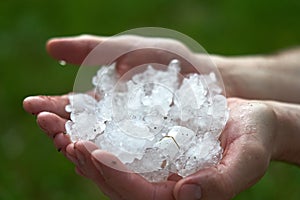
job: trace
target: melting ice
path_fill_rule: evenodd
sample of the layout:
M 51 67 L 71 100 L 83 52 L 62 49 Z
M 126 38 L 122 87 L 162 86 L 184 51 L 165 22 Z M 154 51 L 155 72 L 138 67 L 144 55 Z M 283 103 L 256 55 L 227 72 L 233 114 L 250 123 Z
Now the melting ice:
M 166 180 L 170 174 L 175 173 L 183 177 L 187 176 L 201 169 L 217 164 L 221 158 L 222 150 L 218 138 L 228 119 L 228 112 L 226 99 L 222 94 L 222 89 L 218 84 L 214 73 L 206 74 L 186 74 L 183 79 L 179 78 L 180 67 L 178 60 L 172 60 L 167 68 L 163 70 L 156 69 L 149 65 L 146 70 L 132 76 L 130 80 L 121 80 L 116 71 L 114 65 L 108 66 L 102 66 L 92 80 L 95 90 L 95 95 L 81 94 L 74 94 L 69 96 L 70 104 L 66 106 L 66 111 L 71 113 L 70 119 L 66 124 L 67 133 L 71 136 L 72 141 L 87 140 L 94 142 L 102 149 L 114 154 L 132 171 L 138 173 L 148 180 L 154 182 Z M 93 96 L 101 96 L 100 100 Z

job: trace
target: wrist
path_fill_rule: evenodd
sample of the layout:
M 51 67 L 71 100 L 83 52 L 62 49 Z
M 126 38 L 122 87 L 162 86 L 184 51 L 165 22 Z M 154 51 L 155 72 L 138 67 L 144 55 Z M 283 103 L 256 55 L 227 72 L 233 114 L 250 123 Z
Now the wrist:
M 253 56 L 231 57 L 212 56 L 222 76 L 227 94 L 228 97 L 238 97 L 246 99 L 271 100 L 299 103 L 300 101 L 300 81 L 299 77 L 300 73 L 300 69 L 299 65 L 300 61 L 300 51 L 299 49 L 293 53 L 287 52 L 277 54 L 261 56 Z
M 272 108 L 275 114 L 277 122 L 275 134 L 275 138 L 272 155 L 272 160 L 283 161 L 300 165 L 300 144 L 299 146 L 300 138 L 300 106 L 295 104 L 291 104 L 275 102 L 267 102 Z
M 259 56 L 250 56 L 232 57 L 228 57 L 214 56 L 213 58 L 220 72 L 223 79 L 225 85 L 226 91 L 228 97 L 238 97 L 248 99 L 264 99 L 268 92 L 268 84 L 266 84 L 270 78 L 270 66 L 274 64 L 274 59 L 269 57 Z

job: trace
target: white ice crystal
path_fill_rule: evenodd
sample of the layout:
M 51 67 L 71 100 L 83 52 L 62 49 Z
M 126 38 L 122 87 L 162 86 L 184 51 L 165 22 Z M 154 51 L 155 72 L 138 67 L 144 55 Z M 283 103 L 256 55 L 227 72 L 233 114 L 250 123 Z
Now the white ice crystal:
M 180 66 L 178 60 L 172 60 L 166 70 L 156 69 L 149 65 L 145 71 L 136 74 L 129 80 L 120 80 L 114 66 L 102 66 L 92 81 L 95 88 L 95 97 L 87 94 L 74 94 L 69 96 L 70 104 L 66 106 L 66 111 L 71 113 L 70 120 L 66 124 L 66 130 L 73 141 L 84 140 L 92 141 L 102 149 L 114 154 L 131 170 L 154 182 L 166 180 L 170 174 L 176 173 L 183 177 L 187 176 L 201 169 L 217 164 L 221 158 L 222 150 L 218 138 L 228 119 L 228 112 L 226 99 L 222 94 L 222 89 L 218 84 L 215 74 L 188 74 L 183 79 L 179 79 Z

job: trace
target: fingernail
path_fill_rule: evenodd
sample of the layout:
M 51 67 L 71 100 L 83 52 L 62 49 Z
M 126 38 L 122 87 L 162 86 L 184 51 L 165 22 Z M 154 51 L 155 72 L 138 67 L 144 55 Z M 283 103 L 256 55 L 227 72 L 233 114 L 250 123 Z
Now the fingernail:
M 190 200 L 197 200 L 201 199 L 201 190 L 200 186 L 193 184 L 186 184 L 184 185 L 180 188 L 178 198 L 179 196 L 179 200 L 189 199 Z

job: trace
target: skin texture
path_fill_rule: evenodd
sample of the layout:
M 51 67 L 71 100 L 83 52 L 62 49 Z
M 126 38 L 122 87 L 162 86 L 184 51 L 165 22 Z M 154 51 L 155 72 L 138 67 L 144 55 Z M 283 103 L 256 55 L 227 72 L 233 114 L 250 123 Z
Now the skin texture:
M 200 194 L 203 199 L 230 199 L 236 194 L 256 183 L 263 175 L 268 166 L 272 156 L 272 145 L 275 137 L 273 128 L 274 129 L 276 118 L 272 109 L 263 103 L 257 102 L 247 101 L 239 99 L 229 99 L 229 106 L 231 110 L 231 117 L 220 139 L 224 150 L 223 158 L 220 164 L 214 167 L 202 170 L 195 174 L 179 181 L 172 180 L 165 182 L 153 184 L 146 181 L 138 175 L 128 172 L 122 172 L 109 167 L 112 165 L 119 165 L 119 169 L 126 167 L 114 156 L 104 151 L 100 150 L 93 144 L 89 142 L 83 142 L 71 143 L 68 135 L 62 134 L 65 131 L 64 124 L 68 118 L 63 118 L 68 114 L 57 112 L 58 108 L 64 108 L 65 104 L 61 103 L 64 97 L 30 97 L 24 100 L 24 107 L 29 113 L 34 108 L 37 115 L 37 121 L 42 130 L 44 130 L 53 141 L 56 148 L 61 150 L 64 155 L 75 164 L 78 172 L 82 175 L 93 180 L 105 194 L 113 199 L 145 199 L 145 197 L 151 199 L 194 199 L 188 195 Z M 201 189 L 201 191 L 191 193 L 190 190 Z M 192 188 L 186 188 L 192 185 Z M 264 123 L 260 123 L 263 119 Z M 45 103 L 45 98 L 48 103 Z
M 221 144 L 224 149 L 222 161 L 216 166 L 202 170 L 188 177 L 182 179 L 177 176 L 171 176 L 168 181 L 159 183 L 149 183 L 137 174 L 129 172 L 123 164 L 114 156 L 107 152 L 100 150 L 91 142 L 80 142 L 72 143 L 68 135 L 64 134 L 65 130 L 64 124 L 69 118 L 69 114 L 65 112 L 65 107 L 68 103 L 68 95 L 58 96 L 39 96 L 26 98 L 23 104 L 26 111 L 37 116 L 37 123 L 46 134 L 53 140 L 55 147 L 65 155 L 69 160 L 75 164 L 77 173 L 94 181 L 103 192 L 112 199 L 183 199 L 187 200 L 198 199 L 225 199 L 230 199 L 240 192 L 254 184 L 263 176 L 271 160 L 280 160 L 300 165 L 299 153 L 300 129 L 299 116 L 300 108 L 297 104 L 280 103 L 272 101 L 261 101 L 247 100 L 231 97 L 241 97 L 251 99 L 261 99 L 284 100 L 291 102 L 299 102 L 298 96 L 293 93 L 298 86 L 291 86 L 289 90 L 292 94 L 283 97 L 277 94 L 275 90 L 269 91 L 270 84 L 278 84 L 270 79 L 270 77 L 279 76 L 280 68 L 270 70 L 271 63 L 275 63 L 273 56 L 271 62 L 267 58 L 255 57 L 227 58 L 219 56 L 210 57 L 217 65 L 224 80 L 228 98 L 228 105 L 230 109 L 230 118 L 220 137 Z M 47 47 L 49 54 L 56 59 L 79 65 L 90 51 L 98 44 L 107 40 L 105 37 L 86 36 L 49 40 Z M 119 48 L 128 49 L 132 46 L 155 45 L 171 45 L 184 55 L 197 60 L 203 64 L 207 63 L 207 58 L 190 52 L 185 46 L 175 40 L 161 40 L 129 36 L 125 36 L 106 43 L 109 54 Z M 182 59 L 174 54 L 167 52 L 150 49 L 131 52 L 117 59 L 117 69 L 122 75 L 132 67 L 147 62 L 154 62 L 167 63 L 173 58 Z M 192 72 L 193 68 L 190 64 L 181 60 L 183 64 L 182 72 Z M 99 56 L 100 58 L 89 60 L 93 62 L 85 64 L 103 64 L 108 61 Z M 269 68 L 262 76 L 257 76 L 257 66 Z M 285 66 L 290 66 L 288 72 L 292 74 L 292 70 L 297 67 L 297 62 L 289 63 Z M 249 88 L 242 85 L 254 77 L 254 83 Z M 287 84 L 287 79 L 283 77 L 281 84 Z M 285 54 L 280 54 L 277 59 L 282 60 Z M 116 166 L 123 171 L 115 170 Z M 243 62 L 245 67 L 239 67 Z
M 69 63 L 80 65 L 84 62 L 85 65 L 100 65 L 109 63 L 107 57 L 112 54 L 114 55 L 121 51 L 130 51 L 118 58 L 116 64 L 120 74 L 123 74 L 133 67 L 146 63 L 155 63 L 168 64 L 170 60 L 175 58 L 181 61 L 182 68 L 181 72 L 186 73 L 195 72 L 195 68 L 186 60 L 191 60 L 200 65 L 204 66 L 208 65 L 213 60 L 220 72 L 224 82 L 227 97 L 238 97 L 246 99 L 273 100 L 294 103 L 300 103 L 300 48 L 291 49 L 279 52 L 269 55 L 241 56 L 227 57 L 216 55 L 204 56 L 204 55 L 191 52 L 185 45 L 175 40 L 169 39 L 147 38 L 136 36 L 122 36 L 110 38 L 85 35 L 77 37 L 57 38 L 49 40 L 46 47 L 49 54 L 55 59 L 60 60 L 64 60 Z M 85 60 L 88 54 L 100 44 L 104 46 L 97 51 L 93 52 L 95 58 Z M 161 49 L 172 49 L 173 53 L 167 52 Z
M 223 60 L 218 62 L 217 65 L 221 73 L 226 87 L 227 85 L 226 91 L 228 91 L 230 96 L 234 97 L 238 97 L 246 99 L 273 100 L 291 103 L 300 103 L 300 78 L 299 80 L 300 72 L 300 49 L 296 49 L 294 50 L 286 51 L 276 54 L 260 56 L 262 55 L 254 56 L 232 57 L 223 58 Z

